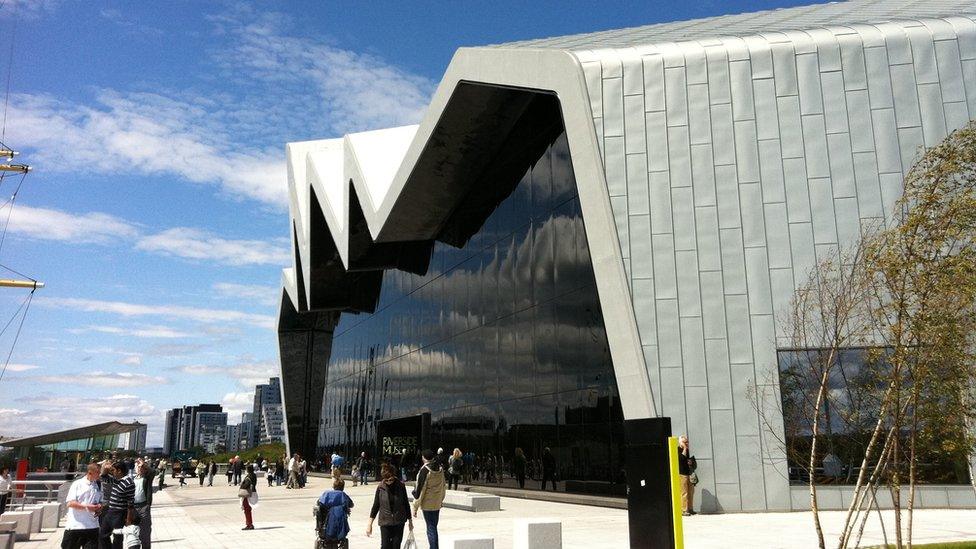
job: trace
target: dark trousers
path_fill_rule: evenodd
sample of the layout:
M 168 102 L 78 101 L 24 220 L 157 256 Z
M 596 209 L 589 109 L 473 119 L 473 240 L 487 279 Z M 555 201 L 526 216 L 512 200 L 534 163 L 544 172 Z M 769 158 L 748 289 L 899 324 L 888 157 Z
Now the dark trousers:
M 202 474 L 198 475 L 199 479 L 199 482 L 200 486 L 204 486 L 205 474 L 201 473 Z
M 439 541 L 437 528 L 439 520 L 439 510 L 428 511 L 424 509 L 423 514 L 426 525 L 426 531 L 429 544 L 429 549 L 439 549 Z
M 556 482 L 552 471 L 544 471 L 543 473 L 542 486 L 542 490 L 546 490 L 547 482 L 551 481 L 553 490 L 556 491 Z
M 250 504 L 248 498 L 242 498 L 242 505 L 244 512 L 247 527 L 253 527 L 252 513 L 252 509 Z
M 456 474 L 448 474 L 448 489 L 452 489 L 452 485 L 455 490 L 459 488 L 460 475 Z
M 518 472 L 517 470 L 516 475 L 517 481 L 520 489 L 525 487 L 525 480 L 526 476 L 524 471 L 523 471 Z
M 135 511 L 136 511 L 137 523 L 140 528 L 140 535 L 141 549 L 151 549 L 151 532 L 152 528 L 151 505 L 142 505 L 136 504 Z
M 94 549 L 97 547 L 99 530 L 96 527 L 91 529 L 83 529 L 65 530 L 62 540 L 61 549 Z
M 380 526 L 381 540 L 381 549 L 400 549 L 402 544 L 405 524 L 398 524 L 400 525 Z
M 359 471 L 359 480 L 362 485 L 367 485 L 368 475 L 368 471 L 364 468 L 360 468 Z
M 113 536 L 111 531 L 121 528 L 125 525 L 126 510 L 109 509 L 100 521 L 99 536 L 99 549 L 122 549 L 123 536 L 119 535 Z
M 0 495 L 0 514 L 3 514 L 6 510 L 10 497 L 10 492 L 6 493 Z
M 241 480 L 241 472 L 239 472 L 235 471 L 233 475 L 233 484 L 236 485 L 240 484 Z

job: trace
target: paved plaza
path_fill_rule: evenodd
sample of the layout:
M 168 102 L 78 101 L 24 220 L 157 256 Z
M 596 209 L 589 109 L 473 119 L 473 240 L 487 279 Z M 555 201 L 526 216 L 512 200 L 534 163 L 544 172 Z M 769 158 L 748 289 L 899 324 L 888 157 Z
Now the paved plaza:
M 256 531 L 241 531 L 243 516 L 236 498 L 236 488 L 225 486 L 203 487 L 193 484 L 183 488 L 169 487 L 155 496 L 153 540 L 160 549 L 270 548 L 283 549 L 313 547 L 314 531 L 311 510 L 316 498 L 329 481 L 323 478 L 310 478 L 308 488 L 301 490 L 287 490 L 283 487 L 259 487 L 261 501 L 255 512 Z M 623 510 L 537 501 L 505 497 L 500 512 L 474 513 L 449 509 L 441 511 L 441 537 L 453 534 L 486 534 L 494 537 L 496 549 L 511 549 L 514 519 L 520 518 L 556 518 L 563 523 L 563 547 L 583 549 L 623 549 L 627 547 L 627 513 Z M 685 520 L 686 547 L 691 548 L 807 548 L 816 546 L 809 513 L 789 513 L 701 515 Z M 976 510 L 916 510 L 916 542 L 976 539 Z M 351 518 L 350 547 L 379 547 L 379 540 L 364 535 L 375 485 L 354 487 L 346 489 L 356 503 Z M 22 548 L 47 549 L 59 547 L 62 530 L 37 534 L 31 542 L 17 545 Z M 865 546 L 881 542 L 881 533 L 875 518 L 866 529 Z M 837 532 L 842 518 L 842 512 L 823 513 L 826 531 Z M 419 546 L 427 547 L 422 517 L 416 523 Z

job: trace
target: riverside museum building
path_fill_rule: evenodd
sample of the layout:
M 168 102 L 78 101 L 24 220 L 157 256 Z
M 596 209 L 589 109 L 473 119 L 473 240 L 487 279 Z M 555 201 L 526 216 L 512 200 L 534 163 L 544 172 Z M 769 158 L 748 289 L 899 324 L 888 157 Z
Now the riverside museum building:
M 808 508 L 804 480 L 786 452 L 778 372 L 802 350 L 791 349 L 780 319 L 815 263 L 856 240 L 863 225 L 889 220 L 905 175 L 922 147 L 934 145 L 976 116 L 976 2 L 951 0 L 856 0 L 457 50 L 419 124 L 286 145 L 294 264 L 283 271 L 278 332 L 289 449 L 316 458 L 336 450 L 347 456 L 409 454 L 420 448 L 462 449 L 468 464 L 466 482 L 514 487 L 515 453 L 525 454 L 526 489 L 539 490 L 543 460 L 555 461 L 557 491 L 622 497 L 626 487 L 625 420 L 669 416 L 674 434 L 687 433 L 699 465 L 699 502 L 704 512 Z M 921 489 L 920 506 L 976 506 L 967 464 L 947 464 Z M 835 466 L 836 483 L 820 492 L 821 508 L 846 506 L 845 465 Z

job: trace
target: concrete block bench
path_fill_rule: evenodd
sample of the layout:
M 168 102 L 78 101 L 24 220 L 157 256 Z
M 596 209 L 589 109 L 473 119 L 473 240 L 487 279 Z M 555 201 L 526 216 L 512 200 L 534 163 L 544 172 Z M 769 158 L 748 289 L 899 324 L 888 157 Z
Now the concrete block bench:
M 465 535 L 442 535 L 440 538 L 440 545 L 446 549 L 494 549 L 494 542 L 493 538 L 487 536 L 467 534 Z
M 15 541 L 15 533 L 10 533 L 5 532 L 0 534 L 0 549 L 13 549 Z
M 15 536 L 17 541 L 28 541 L 31 533 L 31 523 L 32 513 L 28 511 L 8 511 L 0 515 L 0 522 L 15 522 Z
M 464 510 L 474 512 L 497 511 L 501 510 L 500 497 L 495 495 L 452 490 L 446 492 L 443 506 L 448 508 Z
M 514 529 L 514 549 L 561 549 L 561 521 L 550 519 L 516 519 Z
M 49 529 L 56 529 L 59 527 L 61 503 L 56 502 L 49 502 L 41 504 L 43 511 L 42 528 Z
M 42 528 L 44 510 L 42 506 L 35 504 L 23 506 L 22 510 L 31 513 L 31 524 L 30 529 L 31 533 L 40 533 Z

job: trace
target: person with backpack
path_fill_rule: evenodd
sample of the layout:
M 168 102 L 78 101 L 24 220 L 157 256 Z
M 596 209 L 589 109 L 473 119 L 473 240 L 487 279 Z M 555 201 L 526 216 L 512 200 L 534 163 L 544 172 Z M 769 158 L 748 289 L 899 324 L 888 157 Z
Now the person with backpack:
M 695 457 L 691 454 L 688 437 L 685 435 L 681 435 L 678 440 L 678 462 L 681 493 L 682 513 L 683 516 L 689 516 L 697 514 L 693 509 L 694 497 L 694 490 L 695 486 L 698 482 L 698 478 L 695 472 L 697 468 L 697 462 Z
M 445 495 L 446 487 L 444 471 L 441 466 L 441 460 L 436 457 L 433 451 L 425 450 L 421 456 L 423 464 L 419 470 L 415 488 L 412 493 L 414 499 L 413 514 L 416 518 L 418 509 L 422 509 L 426 527 L 428 540 L 430 549 L 439 549 L 439 541 L 437 528 L 439 520 L 439 514 Z
M 348 536 L 350 529 L 348 521 L 348 517 L 354 504 L 350 497 L 344 493 L 344 481 L 338 477 L 333 480 L 333 488 L 323 493 L 318 500 L 320 515 L 324 523 L 318 533 L 326 548 L 333 548 L 348 547 Z
M 381 538 L 381 549 L 400 549 L 403 540 L 404 526 L 408 525 L 411 533 L 414 529 L 405 485 L 399 478 L 399 472 L 390 463 L 383 463 L 381 470 L 381 480 L 378 485 L 375 494 L 366 531 L 368 537 L 372 536 L 374 519 L 379 523 Z
M 456 447 L 448 461 L 448 489 L 458 489 L 460 479 L 464 468 L 464 464 L 461 451 Z

